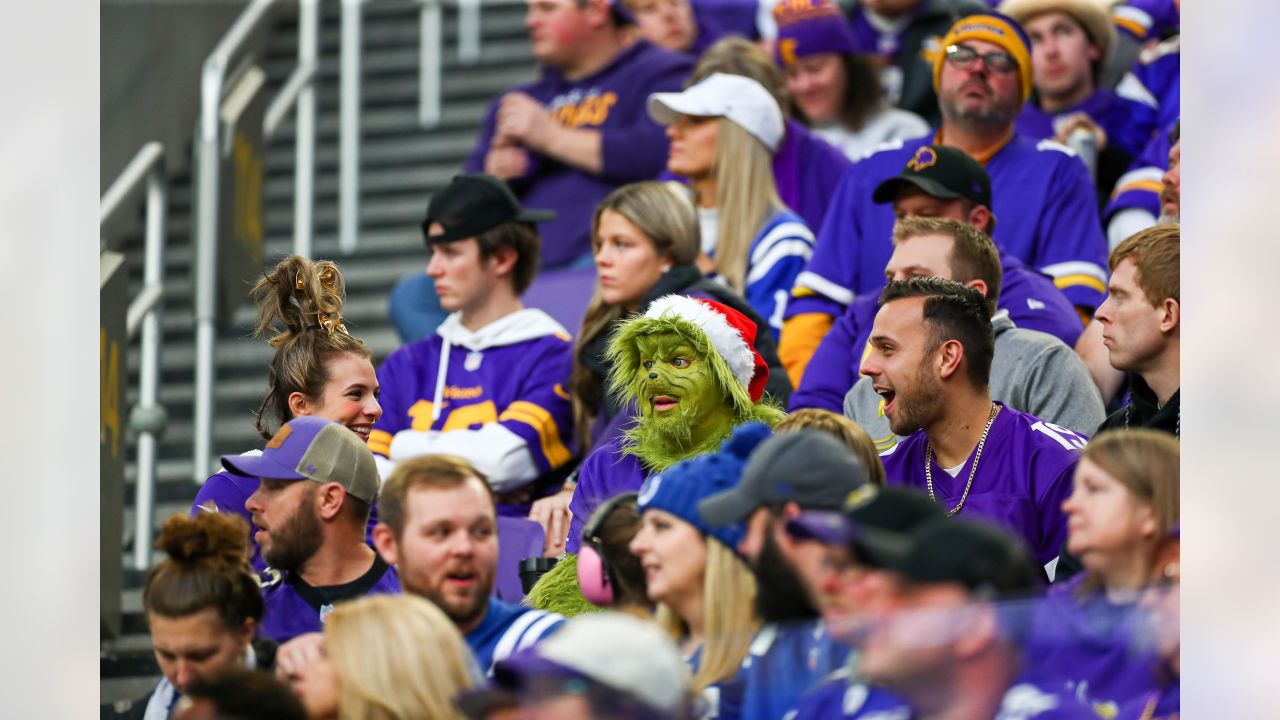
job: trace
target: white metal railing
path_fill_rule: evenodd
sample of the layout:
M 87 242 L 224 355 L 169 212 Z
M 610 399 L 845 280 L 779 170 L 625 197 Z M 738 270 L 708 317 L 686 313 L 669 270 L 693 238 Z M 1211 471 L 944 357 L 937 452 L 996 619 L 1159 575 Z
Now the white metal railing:
M 100 203 L 100 227 L 104 226 L 142 182 L 146 183 L 144 273 L 143 289 L 128 307 L 126 325 L 129 339 L 142 330 L 138 403 L 132 408 L 128 427 L 138 435 L 137 468 L 135 488 L 135 537 L 132 562 L 134 568 L 144 570 L 150 566 L 154 516 L 154 491 L 156 479 L 156 441 L 168 421 L 165 411 L 157 402 L 161 332 L 160 316 L 163 297 L 163 257 L 165 241 L 165 218 L 167 210 L 167 182 L 164 170 L 164 148 L 159 142 L 150 142 L 141 149 L 103 196 Z
M 444 0 L 419 0 L 420 47 L 419 52 L 419 101 L 418 122 L 422 128 L 431 128 L 437 126 L 441 120 L 443 59 L 443 22 L 442 5 Z M 457 55 L 459 62 L 470 65 L 479 62 L 481 55 L 481 18 L 482 0 L 453 0 L 458 9 L 457 28 Z M 484 4 L 523 4 L 525 0 L 483 0 Z
M 361 58 L 362 54 L 361 33 L 364 0 L 342 0 L 341 13 L 339 162 L 339 249 L 345 254 L 352 254 L 357 248 L 359 225 L 359 176 L 361 88 Z
M 218 226 L 219 164 L 223 148 L 219 113 L 226 74 L 246 41 L 267 15 L 275 0 L 252 0 L 205 61 L 201 81 L 201 112 L 197 139 L 195 191 L 195 255 L 194 270 L 196 339 L 193 458 L 193 481 L 203 483 L 211 467 L 213 403 Z M 267 110 L 264 121 L 264 137 L 271 137 L 291 105 L 296 103 L 295 153 L 294 252 L 310 257 L 313 232 L 315 121 L 314 85 L 318 62 L 319 0 L 299 0 L 298 66 Z

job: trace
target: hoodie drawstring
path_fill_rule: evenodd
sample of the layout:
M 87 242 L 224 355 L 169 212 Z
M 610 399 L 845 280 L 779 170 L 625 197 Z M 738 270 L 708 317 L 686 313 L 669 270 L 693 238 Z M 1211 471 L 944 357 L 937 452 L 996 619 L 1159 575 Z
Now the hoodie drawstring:
M 450 353 L 451 343 L 446 336 L 443 340 L 432 409 L 432 427 L 441 415 L 443 406 L 443 398 Z

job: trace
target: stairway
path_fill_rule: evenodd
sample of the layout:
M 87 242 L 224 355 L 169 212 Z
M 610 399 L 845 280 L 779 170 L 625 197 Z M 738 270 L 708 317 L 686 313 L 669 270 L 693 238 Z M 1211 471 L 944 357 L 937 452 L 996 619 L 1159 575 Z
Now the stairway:
M 501 91 L 532 76 L 533 62 L 523 23 L 524 3 L 486 5 L 482 15 L 482 58 L 474 65 L 460 65 L 456 58 L 456 12 L 447 5 L 444 12 L 445 38 L 443 120 L 428 132 L 417 125 L 418 5 L 407 0 L 379 0 L 364 5 L 360 241 L 353 255 L 342 256 L 337 246 L 338 166 L 339 8 L 337 2 L 324 2 L 321 22 L 313 250 L 316 258 L 336 260 L 346 274 L 348 296 L 344 314 L 348 328 L 373 349 L 376 365 L 400 343 L 387 317 L 386 294 L 403 274 L 423 268 L 425 261 L 419 227 L 429 194 L 450 181 L 473 145 L 487 103 Z M 194 322 L 192 284 L 192 191 L 190 174 L 171 179 L 165 270 L 166 293 L 159 398 L 171 421 L 158 443 L 155 527 L 174 514 L 187 512 L 198 488 L 191 480 L 194 377 Z M 249 338 L 255 315 L 247 302 L 234 316 L 234 327 L 218 336 L 213 450 L 218 454 L 237 453 L 262 445 L 251 417 L 265 391 L 266 371 L 272 352 L 264 341 Z M 140 603 L 144 573 L 126 570 L 123 637 L 103 641 L 100 673 L 103 718 L 148 692 L 158 679 Z M 293 135 L 290 115 L 267 150 L 264 177 L 266 256 L 269 264 L 292 251 Z M 282 18 L 272 31 L 265 62 L 272 97 L 296 63 L 296 20 Z M 142 283 L 142 241 L 140 236 L 126 241 L 131 293 L 137 293 Z M 132 548 L 133 466 L 126 471 L 126 553 Z M 138 362 L 135 344 L 129 357 L 128 404 L 136 403 Z M 127 457 L 135 457 L 135 444 L 129 443 Z

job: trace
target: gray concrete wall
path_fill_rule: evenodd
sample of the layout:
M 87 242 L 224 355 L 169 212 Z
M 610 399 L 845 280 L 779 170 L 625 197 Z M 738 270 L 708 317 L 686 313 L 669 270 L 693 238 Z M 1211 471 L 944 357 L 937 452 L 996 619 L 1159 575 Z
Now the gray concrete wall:
M 191 141 L 199 110 L 201 68 L 203 62 L 246 5 L 248 0 L 102 0 L 100 27 L 100 180 L 103 193 L 141 146 L 155 139 L 165 144 L 167 166 L 171 171 L 189 166 Z

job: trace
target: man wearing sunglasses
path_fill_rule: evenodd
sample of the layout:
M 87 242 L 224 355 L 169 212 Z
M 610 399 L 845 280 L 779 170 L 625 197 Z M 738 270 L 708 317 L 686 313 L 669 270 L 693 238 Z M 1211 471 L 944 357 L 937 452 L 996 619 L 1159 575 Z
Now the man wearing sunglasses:
M 1088 170 L 1074 153 L 1056 142 L 1031 140 L 1015 134 L 1014 122 L 1032 90 L 1030 45 L 1020 25 L 995 12 L 961 18 L 948 30 L 934 64 L 934 80 L 943 121 L 936 133 L 882 147 L 848 169 L 835 192 L 806 271 L 799 276 L 788 307 L 779 350 L 792 381 L 798 385 L 810 356 L 835 319 L 857 294 L 880 291 L 884 283 L 883 270 L 892 254 L 893 209 L 873 202 L 873 189 L 908 166 L 926 168 L 938 161 L 930 145 L 943 144 L 963 150 L 984 166 L 990 177 L 994 202 L 992 211 L 1000 220 L 994 240 L 999 248 L 1050 276 L 1085 317 L 1102 302 L 1106 285 L 1106 248 Z

